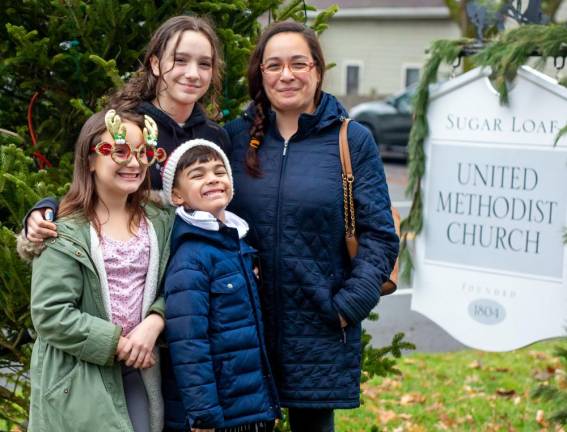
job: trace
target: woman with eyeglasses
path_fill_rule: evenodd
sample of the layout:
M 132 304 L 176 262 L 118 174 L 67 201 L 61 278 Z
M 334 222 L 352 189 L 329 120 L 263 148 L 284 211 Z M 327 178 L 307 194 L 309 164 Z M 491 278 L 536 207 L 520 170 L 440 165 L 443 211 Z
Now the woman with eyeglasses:
M 347 113 L 335 97 L 322 91 L 325 63 L 317 37 L 311 29 L 294 22 L 281 22 L 268 27 L 261 36 L 249 62 L 248 74 L 249 92 L 253 102 L 243 116 L 226 125 L 233 147 L 231 158 L 235 184 L 235 196 L 231 208 L 251 224 L 250 241 L 259 250 L 266 340 L 282 407 L 288 407 L 292 432 L 334 431 L 334 408 L 356 408 L 360 402 L 361 343 L 361 323 L 377 303 L 380 295 L 379 288 L 391 273 L 398 251 L 398 241 L 391 216 L 388 190 L 381 161 L 371 134 L 362 126 L 354 122 L 349 124 L 348 137 L 354 175 L 354 201 L 359 248 L 356 256 L 351 262 L 345 244 L 344 206 L 339 151 L 339 129 Z

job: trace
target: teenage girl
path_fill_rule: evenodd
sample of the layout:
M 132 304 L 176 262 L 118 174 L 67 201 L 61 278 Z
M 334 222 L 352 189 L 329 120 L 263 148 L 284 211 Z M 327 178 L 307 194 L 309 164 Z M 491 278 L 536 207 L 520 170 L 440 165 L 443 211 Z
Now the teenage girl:
M 203 138 L 216 143 L 226 152 L 230 143 L 227 133 L 217 124 L 209 119 L 202 106 L 207 107 L 215 117 L 219 112 L 218 101 L 221 93 L 223 62 L 218 38 L 211 24 L 203 18 L 191 16 L 176 16 L 163 23 L 153 35 L 148 45 L 142 65 L 126 85 L 111 97 L 110 106 L 136 110 L 155 119 L 159 127 L 160 145 L 170 154 L 182 143 L 190 139 Z M 150 171 L 153 189 L 161 189 L 161 164 L 156 164 Z
M 76 144 L 73 179 L 69 192 L 62 198 L 57 215 L 57 237 L 46 242 L 46 249 L 33 262 L 31 305 L 32 320 L 37 334 L 31 362 L 31 384 L 30 431 L 98 431 L 161 432 L 163 425 L 163 406 L 156 340 L 164 327 L 164 301 L 157 291 L 169 254 L 168 236 L 171 221 L 168 214 L 146 204 L 150 186 L 147 171 L 150 164 L 166 159 L 163 150 L 157 148 L 156 125 L 150 118 L 134 113 L 108 111 L 95 114 L 84 124 Z
M 217 143 L 226 153 L 230 155 L 230 143 L 227 133 L 217 124 L 208 118 L 202 106 L 208 106 L 213 113 L 218 113 L 218 99 L 221 93 L 223 62 L 218 38 L 211 24 L 203 18 L 192 16 L 176 16 L 165 21 L 154 33 L 148 44 L 142 65 L 125 85 L 111 96 L 108 107 L 129 111 L 133 110 L 151 116 L 158 125 L 161 146 L 170 154 L 182 143 L 190 139 L 201 138 Z M 56 226 L 44 217 L 46 208 L 56 209 L 57 203 L 51 198 L 46 198 L 36 204 L 25 221 L 27 239 L 40 244 L 44 239 L 57 236 Z M 152 190 L 162 190 L 161 176 L 162 163 L 156 163 L 149 169 Z

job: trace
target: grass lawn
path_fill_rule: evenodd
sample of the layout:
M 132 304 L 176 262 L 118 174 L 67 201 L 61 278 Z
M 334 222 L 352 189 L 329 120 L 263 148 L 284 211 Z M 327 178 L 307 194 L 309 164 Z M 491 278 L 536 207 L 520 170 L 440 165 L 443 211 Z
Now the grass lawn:
M 363 385 L 363 404 L 358 410 L 337 410 L 336 423 L 337 432 L 370 432 L 374 425 L 376 431 L 408 432 L 435 431 L 507 431 L 564 431 L 545 420 L 557 407 L 550 403 L 530 398 L 530 392 L 540 384 L 547 382 L 557 384 L 567 391 L 567 376 L 565 367 L 553 353 L 554 347 L 559 345 L 559 341 L 546 341 L 522 349 L 505 353 L 490 353 L 473 350 L 439 354 L 412 353 L 399 361 L 400 377 L 388 378 L 374 378 Z

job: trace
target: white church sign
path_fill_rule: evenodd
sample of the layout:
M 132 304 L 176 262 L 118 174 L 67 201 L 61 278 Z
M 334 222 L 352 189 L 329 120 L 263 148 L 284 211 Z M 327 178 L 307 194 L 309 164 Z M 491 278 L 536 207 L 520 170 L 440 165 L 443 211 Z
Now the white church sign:
M 567 330 L 567 249 L 561 238 L 567 223 L 567 136 L 553 146 L 559 131 L 567 122 L 567 90 L 549 77 L 524 66 L 509 91 L 509 105 L 502 105 L 484 70 L 476 69 L 446 83 L 431 92 L 428 119 L 430 131 L 425 146 L 427 165 L 422 183 L 424 228 L 417 238 L 412 308 L 433 320 L 458 340 L 473 348 L 494 351 L 512 350 L 542 339 L 565 335 Z

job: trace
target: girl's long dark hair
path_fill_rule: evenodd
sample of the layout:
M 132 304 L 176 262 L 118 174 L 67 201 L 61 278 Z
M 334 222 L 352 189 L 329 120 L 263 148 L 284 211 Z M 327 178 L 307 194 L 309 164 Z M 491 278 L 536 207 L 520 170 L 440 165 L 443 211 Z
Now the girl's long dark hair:
M 142 101 L 151 101 L 157 97 L 159 80 L 163 81 L 163 70 L 158 78 L 152 73 L 151 60 L 154 56 L 161 62 L 168 43 L 173 37 L 177 35 L 173 52 L 177 51 L 183 31 L 194 31 L 203 34 L 211 44 L 212 52 L 212 78 L 211 85 L 201 104 L 205 106 L 211 106 L 210 113 L 215 118 L 219 113 L 218 101 L 222 93 L 222 72 L 224 65 L 219 40 L 211 23 L 203 17 L 189 16 L 175 16 L 164 22 L 154 33 L 148 44 L 143 62 L 139 68 L 124 86 L 111 95 L 108 106 L 126 111 L 134 111 Z
M 97 155 L 91 152 L 91 148 L 98 143 L 106 130 L 105 119 L 106 112 L 98 112 L 89 118 L 83 126 L 75 145 L 73 179 L 69 190 L 66 195 L 62 198 L 57 215 L 58 219 L 65 216 L 82 216 L 92 223 L 100 236 L 101 230 L 101 222 L 98 218 L 95 210 L 99 200 L 96 190 L 94 176 L 90 169 L 91 159 L 97 157 L 111 157 Z M 127 201 L 127 206 L 130 214 L 129 225 L 130 230 L 138 226 L 144 214 L 143 205 L 147 202 L 150 189 L 150 178 L 146 171 L 146 177 L 137 191 L 129 195 Z M 136 113 L 119 111 L 117 113 L 123 121 L 130 121 L 142 129 L 144 125 L 144 117 Z
M 315 107 L 319 104 L 325 69 L 325 61 L 319 41 L 315 32 L 305 25 L 291 21 L 275 23 L 266 28 L 261 35 L 249 61 L 247 75 L 249 91 L 249 95 L 253 102 L 255 114 L 250 131 L 251 138 L 246 158 L 246 164 L 247 172 L 254 177 L 258 177 L 262 174 L 257 153 L 258 148 L 262 141 L 267 127 L 267 116 L 272 106 L 264 90 L 262 73 L 260 68 L 267 43 L 272 37 L 280 33 L 299 33 L 307 43 L 320 77 L 314 98 Z

